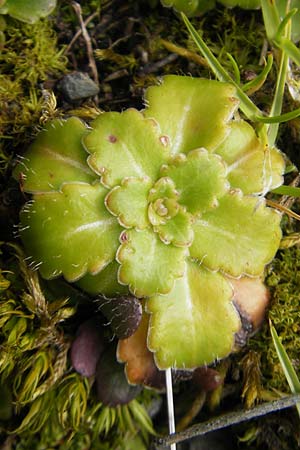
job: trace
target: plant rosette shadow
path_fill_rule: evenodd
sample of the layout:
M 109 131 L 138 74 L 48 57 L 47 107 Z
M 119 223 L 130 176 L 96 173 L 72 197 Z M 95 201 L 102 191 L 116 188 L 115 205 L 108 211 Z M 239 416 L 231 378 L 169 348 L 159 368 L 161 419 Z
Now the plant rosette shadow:
M 126 372 L 130 383 L 151 383 L 151 376 L 157 376 L 157 369 L 192 369 L 225 357 L 233 350 L 235 335 L 241 328 L 241 321 L 234 302 L 238 295 L 233 280 L 239 279 L 239 284 L 262 285 L 264 269 L 276 253 L 281 239 L 280 214 L 265 204 L 264 194 L 282 184 L 284 167 L 283 157 L 277 149 L 264 146 L 248 122 L 234 117 L 239 105 L 233 85 L 216 81 L 171 75 L 163 78 L 161 84 L 149 88 L 146 93 L 146 107 L 142 112 L 132 109 L 101 113 L 88 127 L 76 117 L 48 122 L 26 153 L 22 164 L 16 168 L 15 177 L 24 179 L 23 189 L 33 196 L 21 212 L 20 232 L 28 256 L 44 278 L 51 279 L 62 276 L 93 296 L 119 297 L 132 295 L 140 301 L 143 310 L 131 333 L 126 330 L 126 339 L 121 339 L 117 351 L 118 359 L 127 363 Z M 119 319 L 126 323 L 127 307 Z

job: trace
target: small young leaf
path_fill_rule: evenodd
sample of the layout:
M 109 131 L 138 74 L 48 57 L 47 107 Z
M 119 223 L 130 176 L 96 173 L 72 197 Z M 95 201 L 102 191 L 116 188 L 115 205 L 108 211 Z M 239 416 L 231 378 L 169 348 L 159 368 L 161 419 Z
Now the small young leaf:
M 191 215 L 187 213 L 183 207 L 179 207 L 177 213 L 171 218 L 164 223 L 153 226 L 153 230 L 158 234 L 162 242 L 168 245 L 170 243 L 177 247 L 187 247 L 191 245 L 193 241 L 192 219 Z
M 227 168 L 221 158 L 216 155 L 209 154 L 205 149 L 198 149 L 190 152 L 186 156 L 182 154 L 173 158 L 169 164 L 163 167 L 161 172 L 163 176 L 169 177 L 175 184 L 176 190 L 179 194 L 179 203 L 185 206 L 190 213 L 195 214 L 215 206 L 217 198 L 222 196 L 228 190 L 229 186 L 226 177 Z
M 137 178 L 124 178 L 120 186 L 117 186 L 110 191 L 105 200 L 106 207 L 113 215 L 117 216 L 120 225 L 126 228 L 134 227 L 140 230 L 147 228 L 149 224 L 147 212 L 147 197 L 152 184 L 151 180 L 146 177 L 141 179 Z

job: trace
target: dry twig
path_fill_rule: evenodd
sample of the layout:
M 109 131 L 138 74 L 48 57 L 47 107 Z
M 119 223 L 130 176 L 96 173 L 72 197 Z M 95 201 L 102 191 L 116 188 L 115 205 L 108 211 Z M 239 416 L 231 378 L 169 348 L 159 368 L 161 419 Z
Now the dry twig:
M 97 68 L 95 60 L 93 53 L 93 49 L 90 37 L 87 30 L 85 23 L 82 16 L 82 12 L 80 4 L 74 1 L 75 2 L 72 2 L 73 9 L 74 9 L 77 15 L 80 25 L 82 32 L 82 34 L 86 44 L 88 57 L 89 61 L 89 65 L 91 69 L 93 77 L 94 80 L 97 85 L 99 85 L 99 81 Z
M 81 35 L 83 33 L 81 28 L 75 34 L 69 44 L 64 51 L 65 56 L 68 52 L 69 52 L 76 41 Z M 98 11 L 96 11 L 84 21 L 85 28 L 98 14 Z

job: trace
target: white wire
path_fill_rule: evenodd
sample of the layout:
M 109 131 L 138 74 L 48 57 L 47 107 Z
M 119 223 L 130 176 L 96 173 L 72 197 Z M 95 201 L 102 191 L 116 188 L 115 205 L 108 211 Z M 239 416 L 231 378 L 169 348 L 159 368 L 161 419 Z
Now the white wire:
M 167 401 L 168 409 L 169 429 L 169 433 L 174 435 L 175 431 L 175 420 L 174 409 L 173 394 L 172 379 L 172 375 L 171 368 L 167 368 L 165 373 L 166 379 Z M 176 444 L 174 443 L 175 444 L 171 444 L 170 449 L 172 450 L 176 450 Z

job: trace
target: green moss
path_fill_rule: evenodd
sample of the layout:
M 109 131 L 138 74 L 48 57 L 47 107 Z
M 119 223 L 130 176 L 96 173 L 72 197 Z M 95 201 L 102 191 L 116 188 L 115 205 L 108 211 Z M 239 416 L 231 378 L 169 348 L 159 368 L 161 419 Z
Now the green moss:
M 297 372 L 299 373 L 300 367 L 300 362 L 299 358 L 300 350 L 300 342 L 299 338 L 300 326 L 299 293 L 300 289 L 300 249 L 298 246 L 279 252 L 278 256 L 272 263 L 268 269 L 267 278 L 267 283 L 270 288 L 272 297 L 271 306 L 268 315 L 276 329 L 289 356 Z M 264 387 L 268 389 L 274 388 L 282 391 L 289 392 L 288 385 L 280 364 L 270 333 L 268 323 L 266 322 L 260 333 L 253 338 L 250 342 L 250 348 L 260 354 L 260 364 L 263 377 Z
M 9 18 L 5 31 L 6 37 L 6 43 L 2 55 L 3 73 L 9 74 L 12 69 L 14 78 L 20 80 L 25 80 L 31 85 L 35 85 L 39 82 L 44 81 L 48 78 L 50 74 L 55 75 L 61 72 L 65 71 L 66 60 L 63 56 L 63 49 L 58 50 L 56 35 L 53 29 L 53 24 L 47 20 L 41 20 L 35 24 L 24 24 Z
M 116 449 L 125 438 L 130 442 L 139 433 L 142 444 L 141 449 L 146 449 L 149 435 L 152 431 L 151 421 L 145 409 L 156 395 L 146 391 L 127 405 L 110 408 L 97 401 L 93 386 L 93 380 L 85 378 L 74 372 L 68 358 L 68 352 L 74 331 L 74 325 L 70 325 L 69 317 L 76 323 L 74 300 L 53 295 L 46 298 L 45 291 L 41 289 L 37 272 L 30 269 L 24 261 L 24 256 L 18 247 L 5 245 L 0 260 L 0 391 L 1 395 L 0 410 L 0 439 L 7 437 L 7 431 L 14 432 L 13 448 L 38 450 L 45 448 L 74 449 L 85 449 L 89 448 L 103 450 L 112 448 Z
M 6 167 L 8 155 L 14 151 L 19 144 L 25 145 L 32 139 L 32 134 L 39 124 L 39 120 L 47 101 L 44 97 L 41 83 L 54 76 L 57 77 L 66 71 L 67 61 L 63 54 L 63 49 L 58 49 L 56 34 L 53 29 L 53 23 L 48 20 L 41 20 L 35 24 L 26 24 L 7 17 L 6 21 L 5 40 L 0 57 L 1 70 L 0 81 L 0 107 L 1 111 L 0 124 L 0 135 L 6 139 L 2 141 L 0 152 L 1 166 Z

